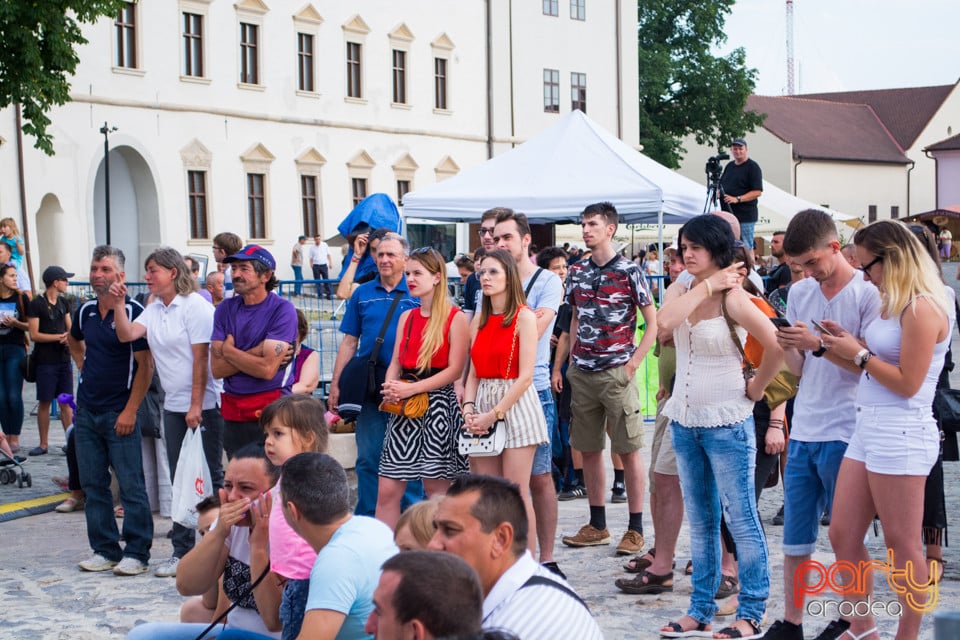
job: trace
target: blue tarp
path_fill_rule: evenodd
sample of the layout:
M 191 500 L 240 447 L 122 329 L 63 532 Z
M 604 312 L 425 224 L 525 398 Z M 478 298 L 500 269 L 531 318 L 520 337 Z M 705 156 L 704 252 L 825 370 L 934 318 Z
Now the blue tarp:
M 338 226 L 339 233 L 345 238 L 349 236 L 358 225 L 365 224 L 372 230 L 383 227 L 402 233 L 402 220 L 396 206 L 389 196 L 383 193 L 377 193 L 369 196 L 360 202 Z M 358 266 L 355 278 L 376 269 L 375 262 L 368 252 Z M 353 256 L 353 250 L 352 245 L 344 259 L 339 277 L 342 277 Z

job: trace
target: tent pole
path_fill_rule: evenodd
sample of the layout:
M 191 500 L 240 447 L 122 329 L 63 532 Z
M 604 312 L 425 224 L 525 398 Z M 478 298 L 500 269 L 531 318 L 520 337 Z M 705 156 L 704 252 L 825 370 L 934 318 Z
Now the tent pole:
M 663 209 L 662 202 L 658 212 L 658 259 L 661 263 L 660 268 L 661 276 L 666 276 L 665 270 L 663 267 Z M 663 282 L 665 282 L 665 278 L 661 280 L 661 284 L 658 288 L 660 305 L 662 306 L 664 289 Z

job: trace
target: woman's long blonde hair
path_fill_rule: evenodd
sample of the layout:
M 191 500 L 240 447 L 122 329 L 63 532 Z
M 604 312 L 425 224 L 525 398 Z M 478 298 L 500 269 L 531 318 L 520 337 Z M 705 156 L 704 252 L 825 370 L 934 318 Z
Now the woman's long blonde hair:
M 883 270 L 883 283 L 881 289 L 882 312 L 887 317 L 897 317 L 913 302 L 919 297 L 928 297 L 935 301 L 944 314 L 948 313 L 950 302 L 947 297 L 941 275 L 932 259 L 916 237 L 906 226 L 896 220 L 880 220 L 858 230 L 854 235 L 854 243 L 880 258 Z
M 447 295 L 448 285 L 445 267 L 445 263 L 439 253 L 431 247 L 425 247 L 412 252 L 409 260 L 414 260 L 421 264 L 430 274 L 440 276 L 439 282 L 435 287 L 430 309 L 430 314 L 422 338 L 417 360 L 417 371 L 422 374 L 429 370 L 432 359 L 441 349 L 447 337 L 444 332 L 446 324 L 452 305 Z M 406 322 L 412 322 L 412 316 Z

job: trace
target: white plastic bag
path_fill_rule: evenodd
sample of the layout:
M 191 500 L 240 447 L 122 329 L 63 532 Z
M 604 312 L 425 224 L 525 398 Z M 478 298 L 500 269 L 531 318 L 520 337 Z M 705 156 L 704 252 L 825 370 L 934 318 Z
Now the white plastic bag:
M 189 528 L 196 528 L 198 519 L 196 508 L 197 503 L 214 493 L 210 471 L 204 455 L 201 427 L 195 429 L 188 429 L 183 440 L 172 486 L 172 497 L 171 514 L 173 521 Z

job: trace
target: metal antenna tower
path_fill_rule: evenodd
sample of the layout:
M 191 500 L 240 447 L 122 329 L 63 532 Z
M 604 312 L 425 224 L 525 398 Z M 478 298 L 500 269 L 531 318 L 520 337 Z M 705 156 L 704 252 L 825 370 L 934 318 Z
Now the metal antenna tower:
M 794 5 L 793 0 L 786 0 L 786 44 L 787 66 L 787 95 L 795 95 L 794 67 Z

